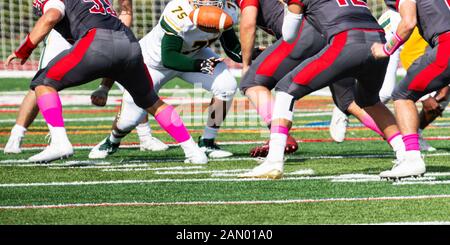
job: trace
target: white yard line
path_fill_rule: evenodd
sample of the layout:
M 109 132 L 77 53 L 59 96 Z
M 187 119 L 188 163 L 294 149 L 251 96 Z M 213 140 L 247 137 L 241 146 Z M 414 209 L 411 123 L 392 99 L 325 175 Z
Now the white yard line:
M 271 181 L 267 179 L 256 179 L 234 178 L 197 178 L 195 179 L 161 179 L 139 180 L 118 180 L 94 181 L 55 182 L 31 183 L 6 183 L 0 184 L 0 188 L 19 187 L 53 186 L 73 186 L 96 185 L 119 184 L 169 183 L 194 182 L 237 182 L 260 181 Z M 334 182 L 365 182 L 372 181 L 387 182 L 387 180 L 380 179 L 377 175 L 355 174 L 346 174 L 342 175 L 316 176 L 285 177 L 279 181 L 306 180 L 330 180 Z M 182 169 L 189 170 L 198 168 L 202 168 L 205 166 L 177 166 L 175 167 L 155 168 L 147 170 L 157 171 L 156 174 L 171 174 L 175 175 L 198 174 L 205 174 L 209 173 L 214 174 L 218 174 L 235 173 L 234 177 L 238 177 L 235 175 L 250 169 L 240 169 L 196 171 L 168 171 L 175 169 Z M 393 185 L 416 184 L 442 184 L 440 183 L 450 184 L 450 180 L 436 180 L 432 175 L 435 173 L 430 173 L 430 177 L 427 173 L 425 177 L 413 178 L 406 178 L 398 182 L 393 182 Z M 298 170 L 290 173 L 286 173 L 286 176 L 299 175 Z M 307 171 L 309 172 L 314 171 L 312 169 Z M 164 172 L 160 170 L 169 170 Z M 300 170 L 304 172 L 307 170 Z
M 287 156 L 287 160 L 306 160 L 329 159 L 344 159 L 367 158 L 393 158 L 392 154 L 379 154 L 375 155 L 363 155 L 329 156 L 313 156 L 309 157 L 295 156 Z M 67 162 L 65 163 L 56 163 L 44 164 L 30 163 L 25 159 L 12 159 L 10 160 L 0 160 L 0 167 L 62 167 L 67 166 Z M 149 158 L 147 159 L 143 159 L 131 160 L 123 159 L 113 163 L 158 163 L 173 162 L 182 161 L 182 158 L 163 158 L 165 159 L 157 158 L 153 159 Z M 257 162 L 262 161 L 258 158 L 246 157 L 229 157 L 231 158 L 217 159 L 210 159 L 209 162 L 218 162 L 241 161 L 253 161 Z M 450 156 L 449 151 L 444 153 L 427 153 L 423 155 L 430 157 L 443 156 Z M 86 161 L 81 161 L 77 164 L 87 164 L 85 165 L 100 163 L 105 162 L 101 159 L 98 163 L 94 160 L 90 160 Z M 243 144 L 249 144 L 249 142 L 229 142 L 219 145 L 230 145 L 234 144 L 238 145 Z M 450 174 L 444 173 L 435 173 L 435 176 L 449 176 Z M 90 149 L 92 146 L 84 146 L 75 149 Z M 122 148 L 132 148 L 137 147 L 134 145 L 127 145 Z M 38 146 L 34 149 L 40 149 Z M 168 145 L 174 145 L 173 143 Z
M 426 221 L 424 222 L 395 222 L 377 223 L 359 224 L 354 224 L 357 225 L 450 225 L 450 222 L 446 221 Z
M 184 170 L 199 169 L 203 169 L 207 167 L 203 166 L 185 166 L 187 167 L 181 166 L 177 166 L 175 167 L 165 167 L 151 168 L 145 167 L 147 168 L 118 168 L 102 169 L 102 171 L 107 172 L 117 172 L 136 171 L 155 171 L 174 170 Z
M 212 205 L 256 205 L 279 204 L 294 204 L 311 203 L 334 202 L 372 201 L 387 201 L 410 200 L 418 200 L 441 199 L 450 198 L 450 195 L 422 195 L 418 196 L 394 196 L 372 197 L 337 198 L 306 199 L 276 200 L 255 200 L 233 201 L 201 201 L 179 202 L 132 202 L 110 203 L 83 203 L 63 204 L 33 205 L 11 206 L 0 206 L 0 210 L 15 209 L 45 209 L 66 208 L 89 207 L 123 207 L 146 206 L 189 206 Z
M 241 173 L 252 170 L 250 169 L 230 169 L 228 170 L 215 170 L 195 171 L 159 171 L 155 172 L 155 174 L 162 175 L 189 175 L 204 174 L 208 174 L 231 173 L 235 173 L 235 177 L 236 175 L 236 173 Z
M 394 182 L 393 185 L 435 185 L 450 184 L 450 180 L 441 180 L 423 181 L 419 180 L 417 181 L 403 182 L 405 181 Z

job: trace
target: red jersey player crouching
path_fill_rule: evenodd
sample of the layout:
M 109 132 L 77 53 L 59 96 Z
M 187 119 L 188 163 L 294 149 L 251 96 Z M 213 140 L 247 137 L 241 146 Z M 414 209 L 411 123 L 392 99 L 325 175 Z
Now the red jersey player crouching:
M 397 50 L 410 36 L 417 24 L 420 33 L 423 37 L 430 45 L 432 49 L 430 49 L 410 66 L 405 77 L 396 87 L 392 95 L 394 102 L 396 118 L 402 134 L 406 149 L 405 157 L 400 161 L 389 171 L 382 172 L 380 176 L 384 178 L 399 178 L 418 175 L 425 173 L 425 164 L 421 156 L 418 131 L 419 123 L 419 118 L 415 102 L 423 96 L 429 93 L 440 89 L 450 84 L 450 0 L 385 0 L 386 4 L 400 13 L 402 19 L 398 27 L 395 35 L 385 44 L 377 43 L 372 48 L 372 53 L 376 58 L 383 59 L 389 56 Z
M 106 76 L 119 82 L 131 95 L 137 105 L 152 114 L 163 129 L 167 131 L 182 147 L 188 160 L 194 163 L 207 163 L 207 157 L 194 142 L 174 108 L 161 101 L 152 88 L 152 81 L 143 59 L 138 41 L 130 29 L 121 23 L 108 1 L 96 2 L 90 2 L 82 0 L 33 0 L 33 7 L 36 14 L 40 17 L 30 33 L 20 47 L 8 57 L 6 64 L 18 58 L 23 65 L 36 47 L 53 28 L 65 37 L 69 36 L 76 41 L 73 47 L 63 52 L 53 59 L 47 67 L 39 71 L 32 80 L 30 87 L 35 91 L 39 108 L 50 129 L 51 143 L 45 150 L 38 154 L 30 157 L 29 161 L 36 162 L 47 162 L 71 156 L 73 152 L 73 148 L 67 136 L 62 115 L 62 105 L 57 91 L 70 87 L 77 86 L 102 77 Z

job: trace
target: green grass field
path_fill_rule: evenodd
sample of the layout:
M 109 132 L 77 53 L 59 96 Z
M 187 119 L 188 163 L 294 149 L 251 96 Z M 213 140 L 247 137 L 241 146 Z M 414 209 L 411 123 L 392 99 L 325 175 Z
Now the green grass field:
M 46 127 L 41 117 L 31 126 L 23 142 L 24 152 L 18 155 L 6 155 L 0 152 L 0 224 L 363 224 L 386 223 L 427 223 L 450 224 L 450 148 L 449 141 L 450 113 L 447 112 L 425 131 L 425 136 L 438 151 L 426 153 L 427 173 L 424 177 L 393 182 L 381 180 L 377 177 L 380 172 L 392 167 L 393 156 L 389 146 L 376 135 L 351 118 L 346 141 L 342 143 L 331 142 L 328 130 L 332 107 L 331 98 L 309 96 L 298 102 L 292 134 L 299 140 L 299 151 L 287 158 L 284 178 L 280 180 L 250 180 L 240 179 L 236 176 L 254 167 L 259 163 L 248 156 L 249 149 L 268 139 L 268 131 L 259 120 L 254 111 L 243 110 L 236 106 L 230 115 L 218 138 L 223 148 L 234 153 L 230 159 L 212 160 L 206 165 L 183 164 L 183 154 L 179 146 L 171 146 L 167 152 L 141 152 L 136 146 L 138 139 L 135 133 L 127 136 L 123 142 L 126 147 L 104 160 L 89 160 L 87 156 L 90 148 L 108 135 L 118 105 L 109 105 L 104 108 L 96 108 L 86 104 L 64 106 L 64 114 L 69 137 L 76 148 L 74 158 L 45 165 L 25 162 L 28 157 L 40 151 L 45 143 Z M 0 148 L 5 145 L 17 111 L 17 107 L 4 105 L 0 110 Z M 25 91 L 28 87 L 25 79 L 0 79 L 0 99 L 12 91 Z M 183 115 L 185 121 L 195 140 L 203 132 L 202 120 Z M 151 120 L 153 135 L 168 143 L 174 142 Z M 99 83 L 91 83 L 75 90 L 86 89 L 86 97 Z M 189 88 L 180 81 L 174 81 L 168 88 Z M 244 103 L 244 98 L 239 94 L 236 101 Z M 165 98 L 173 95 L 169 92 L 165 92 Z

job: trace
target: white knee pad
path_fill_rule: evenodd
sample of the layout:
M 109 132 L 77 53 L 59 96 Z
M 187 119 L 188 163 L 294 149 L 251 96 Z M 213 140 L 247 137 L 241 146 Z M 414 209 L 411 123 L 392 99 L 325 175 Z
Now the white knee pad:
M 235 94 L 237 90 L 237 82 L 234 76 L 229 71 L 224 63 L 219 63 L 216 67 L 214 71 L 215 74 L 213 79 L 214 79 L 213 83 L 211 87 L 211 91 L 213 94 L 215 98 L 225 101 L 230 101 L 233 99 Z
M 287 93 L 283 92 L 277 92 L 276 95 L 273 112 L 272 119 L 286 119 L 290 121 L 294 120 L 293 119 L 293 109 L 295 101 L 293 96 L 292 96 Z
M 135 104 L 130 94 L 126 91 L 125 91 L 122 98 L 122 105 L 120 113 L 118 116 L 117 125 L 118 129 L 122 131 L 130 131 L 134 129 L 147 115 L 146 111 Z

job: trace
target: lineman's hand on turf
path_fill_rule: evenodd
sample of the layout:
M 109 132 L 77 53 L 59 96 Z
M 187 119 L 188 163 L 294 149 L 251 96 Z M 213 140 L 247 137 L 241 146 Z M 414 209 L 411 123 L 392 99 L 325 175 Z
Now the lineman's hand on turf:
M 97 106 L 101 107 L 105 106 L 107 101 L 109 89 L 108 87 L 101 85 L 91 94 L 91 100 L 92 104 Z
M 212 57 L 205 60 L 204 59 L 200 65 L 200 71 L 205 74 L 209 74 L 212 75 L 215 67 L 216 65 L 224 60 L 223 58 L 218 58 Z
M 371 48 L 371 50 L 372 54 L 375 59 L 380 59 L 387 58 L 388 56 L 384 50 L 384 44 L 380 43 L 374 43 Z

